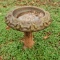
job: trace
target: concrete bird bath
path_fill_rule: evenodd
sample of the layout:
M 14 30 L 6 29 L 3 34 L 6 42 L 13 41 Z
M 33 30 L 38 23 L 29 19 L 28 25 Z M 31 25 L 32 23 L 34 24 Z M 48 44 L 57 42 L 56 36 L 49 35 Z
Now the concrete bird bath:
M 24 40 L 23 38 L 24 47 L 31 48 L 34 44 L 32 32 L 38 31 L 43 29 L 50 25 L 51 21 L 50 20 L 50 14 L 46 11 L 40 8 L 29 6 L 22 6 L 24 7 L 19 7 L 13 10 L 6 15 L 5 20 L 7 25 L 12 28 L 16 30 L 24 32 Z

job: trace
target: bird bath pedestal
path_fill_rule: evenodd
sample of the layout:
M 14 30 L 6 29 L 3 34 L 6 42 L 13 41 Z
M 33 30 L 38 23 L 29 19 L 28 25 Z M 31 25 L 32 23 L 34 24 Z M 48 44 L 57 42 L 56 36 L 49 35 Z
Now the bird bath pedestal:
M 5 20 L 7 25 L 12 28 L 16 30 L 24 32 L 24 39 L 22 40 L 24 44 L 24 47 L 31 48 L 34 44 L 32 32 L 38 31 L 43 29 L 50 25 L 51 21 L 50 20 L 50 16 L 49 12 L 46 11 L 42 9 L 37 7 L 27 6 L 22 6 L 24 7 L 19 7 L 13 10 L 6 15 Z

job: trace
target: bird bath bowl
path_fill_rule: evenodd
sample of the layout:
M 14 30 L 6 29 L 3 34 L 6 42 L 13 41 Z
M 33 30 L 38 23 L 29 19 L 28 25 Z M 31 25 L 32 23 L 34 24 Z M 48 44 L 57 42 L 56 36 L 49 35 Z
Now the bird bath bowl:
M 6 15 L 5 20 L 7 25 L 12 28 L 16 30 L 24 32 L 24 39 L 22 40 L 24 44 L 24 47 L 31 48 L 34 44 L 32 32 L 38 31 L 43 29 L 50 25 L 51 21 L 50 19 L 50 15 L 49 12 L 46 11 L 42 9 L 37 7 L 27 6 L 22 6 L 24 7 L 19 7 L 13 10 Z

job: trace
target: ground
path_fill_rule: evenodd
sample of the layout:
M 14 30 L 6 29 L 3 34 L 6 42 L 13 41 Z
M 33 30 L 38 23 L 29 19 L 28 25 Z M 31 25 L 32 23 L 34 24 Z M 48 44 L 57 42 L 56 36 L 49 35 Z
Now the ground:
M 58 0 L 0 0 L 0 60 L 60 60 L 60 1 Z M 44 9 L 50 13 L 52 22 L 50 26 L 47 28 L 41 31 L 35 32 L 33 33 L 34 37 L 35 44 L 31 49 L 27 49 L 25 50 L 21 47 L 23 47 L 23 43 L 21 43 L 21 39 L 23 36 L 24 35 L 23 32 L 17 31 L 12 29 L 8 27 L 7 26 L 5 23 L 5 17 L 7 12 L 17 6 L 30 6 L 28 5 L 35 6 L 36 6 Z

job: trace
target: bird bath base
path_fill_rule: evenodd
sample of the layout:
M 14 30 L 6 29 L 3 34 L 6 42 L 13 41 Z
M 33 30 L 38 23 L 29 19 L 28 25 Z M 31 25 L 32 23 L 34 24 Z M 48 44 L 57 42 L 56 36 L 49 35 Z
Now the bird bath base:
M 24 48 L 31 48 L 34 44 L 32 32 L 24 32 L 24 39 L 22 41 L 24 44 Z

